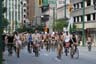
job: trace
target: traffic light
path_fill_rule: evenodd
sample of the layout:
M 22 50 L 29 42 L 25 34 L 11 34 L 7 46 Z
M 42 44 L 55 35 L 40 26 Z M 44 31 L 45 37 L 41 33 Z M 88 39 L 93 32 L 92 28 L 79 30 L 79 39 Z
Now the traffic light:
M 94 10 L 96 10 L 96 0 L 93 0 L 94 4 Z
M 73 8 L 71 3 L 70 5 L 69 3 L 68 7 L 68 11 L 71 13 Z
M 43 1 L 42 0 L 38 0 L 38 6 L 41 7 L 43 3 Z

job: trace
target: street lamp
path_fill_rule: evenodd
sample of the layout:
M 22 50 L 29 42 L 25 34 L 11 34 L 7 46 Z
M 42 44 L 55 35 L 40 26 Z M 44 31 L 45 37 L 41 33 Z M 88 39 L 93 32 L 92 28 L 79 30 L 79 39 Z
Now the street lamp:
M 83 11 L 83 17 L 82 21 L 83 19 L 82 24 L 82 36 L 83 34 L 82 39 L 82 43 L 84 47 L 85 45 L 85 30 L 84 32 L 85 25 L 84 21 L 85 11 L 85 0 L 82 0 L 83 4 L 83 8 L 82 13 Z
M 65 9 L 64 12 L 65 16 L 64 17 L 66 20 L 66 0 L 65 0 L 64 5 L 65 3 L 64 8 Z

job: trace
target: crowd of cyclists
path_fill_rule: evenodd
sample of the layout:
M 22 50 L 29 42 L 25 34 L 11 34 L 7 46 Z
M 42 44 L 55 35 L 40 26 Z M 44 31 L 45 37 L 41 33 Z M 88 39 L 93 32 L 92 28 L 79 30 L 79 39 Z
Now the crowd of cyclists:
M 8 55 L 11 56 L 15 50 L 15 54 L 16 52 L 18 59 L 20 56 L 20 52 L 21 52 L 20 50 L 25 48 L 23 47 L 27 47 L 28 52 L 30 53 L 34 52 L 32 53 L 35 53 L 36 58 L 37 57 L 40 55 L 39 51 L 40 53 L 41 49 L 46 49 L 46 51 L 50 52 L 51 50 L 56 52 L 57 54 L 57 58 L 60 59 L 61 59 L 61 58 L 64 52 L 66 56 L 67 56 L 70 51 L 70 49 L 72 54 L 72 50 L 74 46 L 74 51 L 76 51 L 78 44 L 79 39 L 77 35 L 74 33 L 70 34 L 68 31 L 64 32 L 54 32 L 50 33 L 44 32 L 39 33 L 38 30 L 35 30 L 35 33 L 30 33 L 26 32 L 20 33 L 16 32 L 12 34 L 11 32 L 11 34 L 7 34 L 3 35 L 3 41 L 5 44 L 5 49 L 7 46 L 8 51 Z M 72 57 L 73 59 L 73 54 Z

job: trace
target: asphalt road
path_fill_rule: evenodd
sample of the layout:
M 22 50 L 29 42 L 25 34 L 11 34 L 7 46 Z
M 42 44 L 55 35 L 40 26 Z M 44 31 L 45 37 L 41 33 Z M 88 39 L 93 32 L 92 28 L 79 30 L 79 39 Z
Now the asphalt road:
M 4 64 L 96 64 L 96 48 L 94 47 L 93 47 L 91 52 L 88 52 L 87 47 L 79 47 L 80 56 L 79 59 L 74 59 L 76 58 L 72 59 L 71 60 L 70 56 L 65 56 L 65 54 L 62 55 L 62 59 L 60 60 L 56 58 L 56 54 L 57 56 L 56 51 L 52 51 L 52 49 L 50 52 L 46 52 L 46 50 L 44 49 L 40 51 L 40 56 L 39 57 L 35 57 L 34 53 L 29 54 L 26 48 L 22 49 L 20 54 L 20 58 L 17 58 L 15 52 L 12 56 L 8 56 L 8 52 L 7 51 L 4 53 L 4 57 L 6 61 L 5 60 Z

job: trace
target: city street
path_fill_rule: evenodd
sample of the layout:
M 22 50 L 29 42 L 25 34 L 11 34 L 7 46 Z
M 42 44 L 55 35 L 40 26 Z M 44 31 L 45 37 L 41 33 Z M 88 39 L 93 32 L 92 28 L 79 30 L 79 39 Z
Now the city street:
M 4 58 L 7 60 L 3 63 L 6 64 L 50 64 L 48 63 L 53 64 L 96 64 L 96 48 L 94 47 L 91 52 L 89 52 L 87 51 L 87 47 L 79 47 L 80 57 L 79 59 L 71 59 L 70 56 L 65 56 L 64 53 L 61 60 L 58 60 L 56 57 L 56 53 L 53 51 L 49 52 L 45 52 L 47 51 L 43 49 L 42 51 L 41 49 L 40 56 L 39 57 L 35 57 L 34 54 L 35 53 L 28 54 L 30 53 L 28 53 L 26 48 L 21 51 L 20 58 L 17 58 L 14 52 L 13 56 L 8 56 L 7 50 L 4 54 Z

